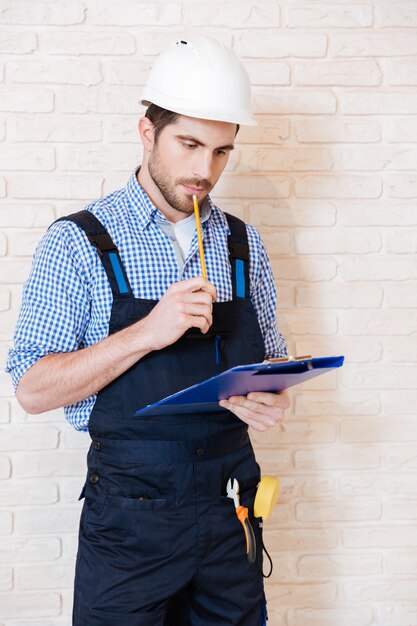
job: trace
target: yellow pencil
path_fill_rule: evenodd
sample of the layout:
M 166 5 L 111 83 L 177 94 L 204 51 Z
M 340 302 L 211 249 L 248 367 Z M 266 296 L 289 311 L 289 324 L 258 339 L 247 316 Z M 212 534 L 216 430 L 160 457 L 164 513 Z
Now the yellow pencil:
M 201 227 L 198 202 L 196 195 L 193 195 L 194 211 L 196 221 L 196 225 L 198 240 L 200 259 L 201 266 L 202 270 L 202 274 L 205 279 L 207 279 L 207 273 L 204 255 L 204 251 L 202 238 Z

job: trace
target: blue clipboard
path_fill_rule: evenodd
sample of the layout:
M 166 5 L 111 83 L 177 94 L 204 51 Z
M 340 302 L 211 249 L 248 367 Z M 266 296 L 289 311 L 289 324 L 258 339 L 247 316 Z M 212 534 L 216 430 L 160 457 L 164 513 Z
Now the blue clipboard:
M 344 361 L 344 356 L 329 356 L 314 358 L 305 358 L 271 361 L 234 367 L 206 380 L 167 397 L 136 412 L 135 415 L 164 415 L 203 412 L 213 412 L 223 410 L 218 404 L 219 400 L 236 395 L 246 395 L 251 392 L 258 391 L 278 392 L 342 366 Z

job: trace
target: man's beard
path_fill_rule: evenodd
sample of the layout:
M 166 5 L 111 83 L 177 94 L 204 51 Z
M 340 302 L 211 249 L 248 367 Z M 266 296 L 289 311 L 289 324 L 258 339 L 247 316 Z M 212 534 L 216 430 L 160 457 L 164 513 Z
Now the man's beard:
M 166 173 L 162 168 L 157 150 L 154 148 L 150 156 L 148 164 L 148 169 L 150 176 L 164 198 L 171 207 L 180 212 L 189 215 L 193 212 L 193 200 L 191 195 L 184 194 L 182 197 L 176 190 L 183 185 L 204 189 L 207 193 L 211 190 L 212 186 L 208 180 L 196 178 L 190 179 L 184 179 L 178 178 L 172 183 Z

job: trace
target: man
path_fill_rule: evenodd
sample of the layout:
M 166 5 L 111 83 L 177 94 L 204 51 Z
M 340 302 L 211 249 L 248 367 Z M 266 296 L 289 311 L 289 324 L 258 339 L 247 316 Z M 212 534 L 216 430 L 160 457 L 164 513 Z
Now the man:
M 142 97 L 149 108 L 138 124 L 144 151 L 143 162 L 125 188 L 52 225 L 38 247 L 24 296 L 8 368 L 17 387 L 16 395 L 25 410 L 35 414 L 64 405 L 67 419 L 78 429 L 89 429 L 92 441 L 88 456 L 88 475 L 81 496 L 86 498 L 81 518 L 75 583 L 74 626 L 161 626 L 258 625 L 265 617 L 261 556 L 262 550 L 260 523 L 251 516 L 258 548 L 258 560 L 250 563 L 246 555 L 245 536 L 225 487 L 230 477 L 240 481 L 242 503 L 251 509 L 260 475 L 247 432 L 248 425 L 261 432 L 282 420 L 289 401 L 286 394 L 258 393 L 222 400 L 220 412 L 135 418 L 136 410 L 233 366 L 287 354 L 285 342 L 276 329 L 274 283 L 263 243 L 255 230 L 215 208 L 208 195 L 225 168 L 240 124 L 253 124 L 248 77 L 234 54 L 215 40 L 203 37 L 179 41 L 161 54 L 152 71 Z M 193 194 L 200 203 L 208 280 L 201 276 L 193 212 Z

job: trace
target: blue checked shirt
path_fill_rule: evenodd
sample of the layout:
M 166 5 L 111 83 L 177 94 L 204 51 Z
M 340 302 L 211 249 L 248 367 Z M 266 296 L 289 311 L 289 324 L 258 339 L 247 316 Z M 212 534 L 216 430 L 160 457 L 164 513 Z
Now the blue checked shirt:
M 40 358 L 48 354 L 72 351 L 93 345 L 108 336 L 112 302 L 112 292 L 98 254 L 85 235 L 74 223 L 65 221 L 52 224 L 36 249 L 30 275 L 24 287 L 22 305 L 6 370 L 10 373 L 16 388 L 21 376 Z M 172 232 L 165 216 L 153 205 L 133 173 L 125 188 L 93 203 L 87 207 L 104 225 L 118 248 L 136 298 L 160 300 L 172 283 L 201 275 L 196 233 L 186 258 L 179 262 L 178 246 L 173 245 Z M 265 342 L 265 358 L 286 356 L 286 342 L 276 327 L 276 290 L 265 247 L 258 233 L 252 226 L 248 226 L 251 297 Z M 202 209 L 202 226 L 208 278 L 216 287 L 217 301 L 232 300 L 232 293 L 227 242 L 229 230 L 225 216 L 208 198 Z M 95 394 L 64 409 L 66 418 L 78 430 L 87 430 L 89 417 L 96 398 Z

